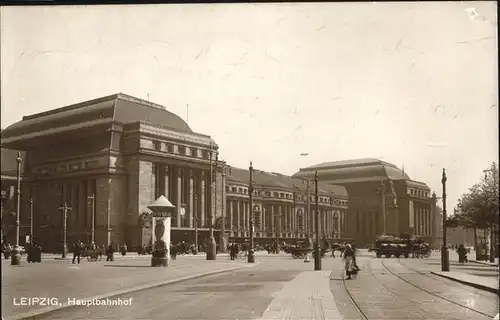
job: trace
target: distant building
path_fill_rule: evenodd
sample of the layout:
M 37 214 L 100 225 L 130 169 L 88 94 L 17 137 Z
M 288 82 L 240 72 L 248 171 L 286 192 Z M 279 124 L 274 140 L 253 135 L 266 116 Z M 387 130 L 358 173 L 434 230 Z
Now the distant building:
M 352 160 L 323 163 L 302 169 L 292 177 L 298 178 L 311 177 L 317 169 L 321 182 L 343 186 L 346 188 L 349 198 L 349 204 L 347 218 L 347 234 L 355 239 L 357 246 L 367 246 L 371 244 L 377 235 L 384 234 L 384 220 L 381 212 L 386 211 L 386 233 L 399 236 L 405 234 L 421 236 L 430 243 L 435 239 L 433 224 L 435 214 L 432 209 L 434 202 L 430 189 L 425 183 L 412 180 L 405 172 L 394 165 L 377 159 L 359 159 Z M 381 208 L 384 199 L 385 207 Z M 384 190 L 383 195 L 380 190 Z
M 253 211 L 255 224 L 255 241 L 262 244 L 272 242 L 276 240 L 292 242 L 309 236 L 313 236 L 316 232 L 314 222 L 315 212 L 314 181 L 309 182 L 309 204 L 310 210 L 308 210 L 308 182 L 280 174 L 254 170 L 253 210 L 249 206 L 249 170 L 240 169 L 230 166 L 226 172 L 226 230 L 230 231 L 229 235 L 231 240 L 239 241 L 249 237 L 249 214 Z M 320 219 L 320 236 L 331 239 L 345 238 L 346 232 L 346 216 L 348 205 L 348 196 L 345 187 L 322 183 L 318 183 L 318 203 Z

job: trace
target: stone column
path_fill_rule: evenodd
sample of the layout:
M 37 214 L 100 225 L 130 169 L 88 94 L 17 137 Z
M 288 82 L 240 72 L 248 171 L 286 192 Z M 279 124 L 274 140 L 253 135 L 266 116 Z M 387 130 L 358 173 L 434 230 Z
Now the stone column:
M 229 221 L 230 231 L 232 232 L 234 231 L 233 218 L 233 201 L 231 200 L 229 200 Z
M 262 232 L 266 232 L 266 215 L 264 205 L 264 203 L 262 203 L 261 208 L 261 214 L 260 212 L 261 218 L 260 216 L 261 222 L 261 230 Z M 265 237 L 265 235 L 261 236 L 264 237 Z
M 331 230 L 331 213 L 330 209 L 326 209 L 326 232 L 328 237 L 330 236 Z
M 175 170 L 177 182 L 176 195 L 176 207 L 177 223 L 177 227 L 182 227 L 182 222 L 181 224 L 182 218 L 181 214 L 182 196 L 182 170 L 180 167 L 176 167 Z
M 271 224 L 271 231 L 273 235 L 273 237 L 276 237 L 275 220 L 274 206 L 275 205 L 271 204 L 271 220 L 270 218 Z
M 190 169 L 187 170 L 188 180 L 188 196 L 189 216 L 189 228 L 193 228 L 193 223 L 195 211 L 194 213 L 194 186 L 193 171 Z
M 437 215 L 436 208 L 436 204 L 437 198 L 435 192 L 433 192 L 431 198 L 430 218 L 431 222 L 430 225 L 432 241 L 431 245 L 434 246 L 438 246 L 439 242 L 437 241 L 438 231 L 437 217 L 435 216 Z
M 287 204 L 285 204 L 284 206 L 283 204 L 284 219 L 286 236 L 288 237 L 289 221 L 290 223 L 289 214 L 289 208 Z
M 169 180 L 169 167 L 168 165 L 164 165 L 164 170 L 163 168 L 164 174 L 164 188 L 163 193 L 166 198 L 170 200 L 171 193 L 170 190 L 169 185 L 170 187 Z
M 428 206 L 426 206 L 426 222 L 427 220 L 426 227 L 427 225 L 426 232 L 426 236 L 429 236 L 430 234 L 430 212 Z
M 340 231 L 340 237 L 344 237 L 345 233 L 345 218 L 344 213 L 342 210 L 340 213 L 340 219 L 339 223 Z
M 198 223 L 198 227 L 199 227 L 203 228 L 205 224 L 205 211 L 206 207 L 205 198 L 205 187 L 206 189 L 205 180 L 205 172 L 201 171 L 197 177 L 199 183 L 197 185 L 198 189 L 197 191 L 198 193 L 200 213 L 200 220 Z
M 235 201 L 235 202 L 237 210 L 236 215 L 237 227 L 238 233 L 240 229 L 241 231 L 242 226 L 241 217 L 242 210 L 241 212 L 241 202 L 238 200 Z
M 248 202 L 245 201 L 243 202 L 244 206 L 244 227 L 245 231 L 248 231 L 249 229 L 249 206 Z
M 416 221 L 417 225 L 416 223 L 417 228 L 416 228 L 418 236 L 419 235 L 421 235 L 421 221 L 420 216 L 421 210 L 420 212 L 420 207 L 418 204 L 416 215 Z
M 283 210 L 282 205 L 278 205 L 278 209 L 279 223 L 278 225 L 279 235 L 280 233 L 279 237 L 282 237 L 283 229 Z

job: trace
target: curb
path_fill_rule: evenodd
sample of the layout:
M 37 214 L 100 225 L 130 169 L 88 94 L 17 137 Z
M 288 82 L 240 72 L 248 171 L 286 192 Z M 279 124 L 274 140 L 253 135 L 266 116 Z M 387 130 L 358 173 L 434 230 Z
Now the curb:
M 156 283 L 151 283 L 117 291 L 91 297 L 78 299 L 76 300 L 100 300 L 115 297 L 121 295 L 159 287 L 178 283 L 180 282 L 223 273 L 235 271 L 241 269 L 254 267 L 261 263 L 254 263 L 233 268 L 229 268 L 195 274 Z M 61 305 L 44 308 L 9 317 L 9 319 L 32 319 L 37 316 L 44 315 L 64 309 L 76 307 L 82 307 L 77 305 L 68 305 L 68 303 L 62 303 Z M 6 317 L 2 317 L 3 320 Z
M 445 278 L 466 285 L 482 290 L 497 294 L 498 295 L 499 294 L 499 290 L 498 288 L 494 288 L 484 285 L 472 282 L 462 280 L 458 279 L 431 271 L 431 274 Z
M 498 267 L 499 265 L 495 263 L 488 262 L 482 261 L 473 260 L 469 260 L 469 262 L 472 262 L 477 264 L 486 265 L 484 266 Z

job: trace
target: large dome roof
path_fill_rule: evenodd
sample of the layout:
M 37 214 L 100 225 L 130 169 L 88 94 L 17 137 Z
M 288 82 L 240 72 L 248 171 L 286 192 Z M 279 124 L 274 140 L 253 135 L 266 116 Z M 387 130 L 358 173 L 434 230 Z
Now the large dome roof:
M 326 162 L 305 168 L 301 168 L 299 172 L 295 173 L 292 177 L 297 178 L 309 177 L 313 176 L 316 169 L 321 180 L 325 181 L 334 181 L 340 183 L 344 183 L 368 181 L 374 181 L 382 179 L 403 180 L 411 180 L 409 176 L 402 170 L 398 168 L 393 164 L 372 158 L 368 158 L 364 159 L 359 159 L 330 162 Z
M 174 113 L 167 111 L 165 107 L 140 99 L 120 93 L 80 103 L 28 116 L 24 116 L 22 120 L 8 127 L 2 131 L 2 144 L 7 144 L 15 146 L 17 141 L 36 135 L 48 135 L 66 130 L 70 130 L 81 127 L 81 122 L 92 123 L 99 125 L 109 126 L 113 123 L 118 123 L 123 124 L 135 122 L 145 122 L 176 131 L 191 134 L 193 132 L 185 121 Z

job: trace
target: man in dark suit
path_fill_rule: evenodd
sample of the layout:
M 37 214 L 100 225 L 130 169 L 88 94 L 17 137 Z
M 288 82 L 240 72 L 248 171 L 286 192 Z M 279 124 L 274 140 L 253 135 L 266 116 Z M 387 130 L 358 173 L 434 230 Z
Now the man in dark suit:
M 72 263 L 75 264 L 75 261 L 77 258 L 78 264 L 80 264 L 80 260 L 82 252 L 82 245 L 80 241 L 76 241 L 73 246 L 73 258 Z

